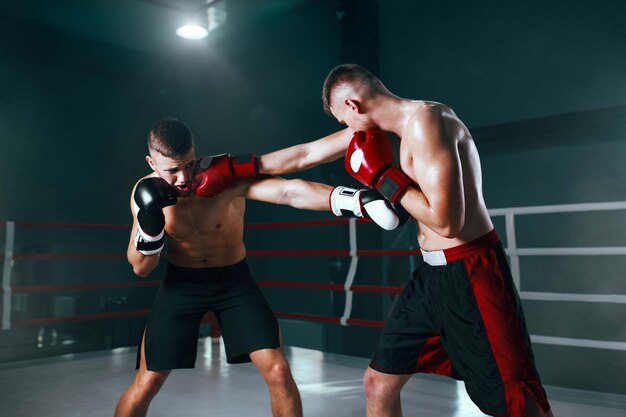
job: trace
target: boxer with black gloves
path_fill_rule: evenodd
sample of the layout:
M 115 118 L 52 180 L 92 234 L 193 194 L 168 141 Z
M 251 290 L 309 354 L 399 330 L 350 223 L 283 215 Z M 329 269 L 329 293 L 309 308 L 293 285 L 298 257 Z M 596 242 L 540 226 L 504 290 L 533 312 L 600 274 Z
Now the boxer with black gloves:
M 132 230 L 126 257 L 138 276 L 148 276 L 158 264 L 165 239 L 168 243 L 166 276 L 152 307 L 137 356 L 137 373 L 133 382 L 119 400 L 115 417 L 145 415 L 151 401 L 173 369 L 194 367 L 200 322 L 206 311 L 213 311 L 219 319 L 228 363 L 254 362 L 269 387 L 273 416 L 302 417 L 300 396 L 281 347 L 277 320 L 252 277 L 246 262 L 246 249 L 243 241 L 245 200 L 249 199 L 313 210 L 332 211 L 337 215 L 348 215 L 370 218 L 386 229 L 393 229 L 403 222 L 402 215 L 376 191 L 349 189 L 295 179 L 290 180 L 266 175 L 258 176 L 256 157 L 249 155 L 243 158 L 223 154 L 196 160 L 191 132 L 183 123 L 174 119 L 163 119 L 153 126 L 148 139 L 149 156 L 145 157 L 153 172 L 138 181 L 131 195 Z

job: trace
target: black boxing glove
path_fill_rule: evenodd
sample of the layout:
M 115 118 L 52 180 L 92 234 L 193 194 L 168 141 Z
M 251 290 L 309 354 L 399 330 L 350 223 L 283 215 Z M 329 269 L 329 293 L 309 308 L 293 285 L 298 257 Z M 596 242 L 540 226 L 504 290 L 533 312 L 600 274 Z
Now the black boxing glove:
M 165 219 L 162 208 L 176 204 L 177 200 L 177 193 L 176 189 L 168 184 L 164 179 L 157 177 L 151 177 L 140 180 L 135 189 L 133 196 L 133 204 L 138 224 L 137 233 L 135 239 L 135 248 L 141 253 L 145 255 L 152 255 L 160 253 L 164 246 L 164 235 Z

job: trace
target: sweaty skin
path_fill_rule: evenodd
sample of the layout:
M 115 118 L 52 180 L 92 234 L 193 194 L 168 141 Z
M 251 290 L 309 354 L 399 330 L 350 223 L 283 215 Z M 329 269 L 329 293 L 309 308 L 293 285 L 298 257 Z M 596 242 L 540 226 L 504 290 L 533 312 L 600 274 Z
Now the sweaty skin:
M 479 156 L 472 138 L 468 130 L 449 107 L 436 103 L 419 101 L 413 103 L 412 114 L 400 135 L 400 167 L 418 185 L 408 189 L 400 199 L 401 204 L 418 220 L 418 240 L 422 249 L 429 250 L 441 249 L 460 245 L 480 237 L 494 228 L 482 196 L 482 182 Z
M 371 108 L 368 116 L 359 109 L 359 103 L 352 105 L 351 100 L 346 100 L 331 109 L 334 116 L 341 124 L 348 124 L 347 128 L 320 139 L 270 153 L 260 157 L 260 171 L 269 174 L 283 174 L 307 169 L 322 163 L 329 162 L 343 157 L 354 132 L 368 128 L 376 128 L 393 133 L 400 138 L 400 168 L 416 183 L 400 197 L 401 204 L 418 222 L 418 242 L 423 250 L 437 250 L 456 246 L 482 236 L 493 228 L 482 195 L 482 182 L 479 157 L 473 140 L 468 130 L 450 108 L 440 103 L 402 99 L 391 95 L 377 98 L 366 107 Z
M 264 155 L 260 159 L 260 172 L 277 175 L 306 169 L 344 157 L 354 133 L 368 129 L 376 129 L 393 134 L 400 139 L 399 158 L 400 169 L 415 183 L 406 189 L 399 199 L 400 203 L 418 223 L 417 239 L 422 250 L 431 251 L 455 247 L 473 241 L 494 229 L 483 198 L 480 161 L 475 144 L 467 128 L 448 106 L 436 102 L 405 99 L 394 95 L 375 77 L 365 70 L 352 64 L 345 64 L 331 71 L 324 83 L 323 92 L 324 110 L 347 128 L 317 140 L 300 144 Z M 402 417 L 400 392 L 411 375 L 379 372 L 370 367 L 365 371 L 364 384 L 366 403 L 366 416 L 371 417 Z M 526 392 L 525 409 L 521 415 L 551 417 L 553 412 L 540 410 L 536 398 L 529 398 Z
M 315 210 L 329 210 L 328 199 L 333 187 L 322 184 L 298 180 L 286 180 L 278 177 L 262 176 L 252 180 L 240 180 L 218 195 L 208 198 L 199 197 L 192 193 L 192 180 L 194 169 L 195 156 L 193 149 L 181 158 L 173 159 L 152 151 L 147 160 L 154 172 L 143 178 L 159 176 L 178 191 L 177 204 L 163 208 L 168 246 L 168 260 L 175 265 L 192 268 L 218 267 L 232 265 L 244 259 L 246 252 L 243 240 L 245 198 Z M 259 370 L 269 389 L 272 415 L 276 417 L 302 417 L 302 406 L 298 390 L 289 370 L 289 366 L 281 349 L 266 348 L 250 352 L 250 359 Z M 143 340 L 140 352 L 140 366 L 134 380 L 121 397 L 115 411 L 115 417 L 145 417 L 152 398 L 156 395 L 171 371 L 149 371 L 147 367 Z M 135 249 L 134 242 L 138 226 L 137 217 L 133 208 L 134 188 L 131 194 L 131 211 L 133 215 L 133 223 L 127 256 L 135 274 L 146 277 L 159 263 L 160 254 L 144 255 Z
M 199 197 L 192 193 L 189 186 L 193 169 L 194 154 L 190 153 L 187 157 L 175 160 L 158 155 L 154 157 L 156 171 L 143 178 L 160 176 L 177 189 L 179 193 L 177 204 L 163 208 L 166 225 L 168 260 L 178 266 L 194 268 L 217 267 L 235 264 L 245 257 L 246 251 L 243 239 L 245 203 L 246 198 L 278 204 L 282 204 L 304 209 L 329 211 L 328 197 L 333 188 L 329 186 L 297 179 L 291 180 L 269 176 L 262 176 L 253 180 L 239 180 L 235 184 L 216 196 L 208 198 Z M 128 259 L 137 275 L 146 276 L 157 266 L 159 255 L 145 256 L 136 251 L 134 244 L 134 238 L 137 227 L 137 220 L 133 210 L 133 227 L 127 253 Z

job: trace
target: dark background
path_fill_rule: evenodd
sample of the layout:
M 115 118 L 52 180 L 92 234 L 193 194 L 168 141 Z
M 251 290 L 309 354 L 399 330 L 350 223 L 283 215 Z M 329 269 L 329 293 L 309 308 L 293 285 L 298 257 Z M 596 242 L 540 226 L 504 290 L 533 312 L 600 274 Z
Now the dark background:
M 161 116 L 174 116 L 186 122 L 195 134 L 197 154 L 254 152 L 260 154 L 326 135 L 340 127 L 322 112 L 321 87 L 328 70 L 343 62 L 355 62 L 368 67 L 398 96 L 443 102 L 451 106 L 473 132 L 481 156 L 487 207 L 497 208 L 626 200 L 626 47 L 626 4 L 619 0 L 432 2 L 388 0 L 223 0 L 229 20 L 200 42 L 180 40 L 174 33 L 185 12 L 201 6 L 203 1 L 91 0 L 87 2 L 19 0 L 0 4 L 0 221 L 129 224 L 129 191 L 136 180 L 147 173 L 145 137 L 149 126 Z M 12 286 L 70 283 L 102 283 L 135 279 L 122 257 L 128 241 L 128 230 L 34 229 L 16 228 L 15 253 L 112 253 L 121 256 L 117 261 L 15 261 L 12 273 Z M 59 325 L 18 326 L 0 333 L 2 361 L 136 344 L 143 324 L 143 317 Z M 526 257 L 521 262 L 521 291 L 625 295 L 624 256 Z M 540 343 L 534 345 L 539 371 L 547 385 L 626 394 L 626 352 L 622 349 L 598 349 Z M 620 342 L 626 341 L 625 304 L 525 300 L 524 304 L 531 334 L 568 338 Z M 518 217 L 517 241 L 518 247 L 626 246 L 623 211 Z M 150 308 L 153 288 L 12 295 L 13 319 L 22 319 Z M 379 329 L 294 320 L 280 320 L 286 343 L 358 356 L 369 356 Z M 256 278 L 344 283 L 348 259 L 323 257 L 302 259 L 250 258 Z M 307 230 L 255 231 L 246 233 L 247 248 L 348 248 L 347 227 Z M 340 317 L 343 310 L 343 293 L 266 289 L 269 300 L 275 310 Z M 361 259 L 356 284 L 401 285 L 410 270 L 411 258 Z M 359 247 L 394 249 L 415 247 L 414 224 L 387 234 L 367 226 L 359 226 Z M 248 223 L 332 217 L 326 213 L 315 213 L 251 202 L 245 215 Z M 383 321 L 392 299 L 391 295 L 357 294 L 352 317 Z M 338 184 L 347 177 L 338 163 L 304 172 L 299 177 Z M 51 342 L 53 333 L 73 343 Z M 504 223 L 500 217 L 495 224 L 504 238 Z

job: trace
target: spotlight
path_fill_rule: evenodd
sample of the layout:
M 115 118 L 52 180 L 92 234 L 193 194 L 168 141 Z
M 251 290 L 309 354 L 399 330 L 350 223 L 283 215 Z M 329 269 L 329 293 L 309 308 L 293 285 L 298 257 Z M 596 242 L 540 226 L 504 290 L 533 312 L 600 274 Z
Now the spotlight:
M 208 30 L 204 27 L 200 25 L 196 24 L 187 24 L 189 25 L 184 25 L 180 27 L 176 30 L 176 34 L 184 39 L 197 40 L 205 38 L 208 34 Z
M 183 38 L 193 40 L 198 40 L 207 37 L 209 32 L 217 28 L 226 22 L 227 14 L 223 3 L 215 4 L 219 2 L 214 0 L 196 11 L 193 16 L 191 16 L 187 22 L 176 30 L 177 35 Z

